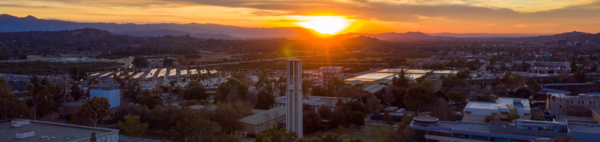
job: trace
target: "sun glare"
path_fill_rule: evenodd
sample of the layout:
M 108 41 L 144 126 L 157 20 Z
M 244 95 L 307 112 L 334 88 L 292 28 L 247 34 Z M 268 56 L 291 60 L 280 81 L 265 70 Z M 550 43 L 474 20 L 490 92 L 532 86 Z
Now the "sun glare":
M 340 16 L 296 16 L 295 19 L 300 21 L 295 23 L 295 24 L 302 27 L 312 29 L 321 34 L 327 34 L 331 35 L 336 34 L 344 30 L 350 26 L 354 20 L 348 19 L 344 17 Z

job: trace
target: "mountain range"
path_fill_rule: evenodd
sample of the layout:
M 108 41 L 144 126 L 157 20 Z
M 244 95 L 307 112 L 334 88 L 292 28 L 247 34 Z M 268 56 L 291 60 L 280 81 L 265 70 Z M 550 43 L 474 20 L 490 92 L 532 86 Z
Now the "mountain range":
M 117 34 L 136 36 L 160 36 L 169 35 L 176 36 L 189 35 L 196 38 L 233 39 L 272 38 L 317 38 L 313 30 L 299 27 L 254 28 L 214 24 L 204 24 L 192 23 L 184 24 L 168 23 L 146 24 L 135 24 L 129 23 L 125 24 L 111 23 L 90 23 L 55 20 L 39 19 L 33 16 L 19 17 L 1 13 L 0 18 L 1 27 L 0 25 L 0 32 L 48 31 L 70 30 L 75 29 L 92 28 L 104 30 Z M 468 38 L 472 40 L 497 40 L 526 42 L 529 41 L 544 42 L 553 41 L 561 39 L 591 41 L 599 41 L 600 34 L 593 34 L 578 32 L 573 32 L 554 35 L 524 34 L 499 34 L 477 33 L 466 33 L 462 34 L 452 33 L 430 33 L 412 32 L 402 33 L 390 32 L 388 33 L 371 34 L 357 33 L 349 33 L 332 36 L 334 38 L 351 38 L 361 36 L 365 36 L 374 37 L 383 40 L 452 40 L 464 38 Z

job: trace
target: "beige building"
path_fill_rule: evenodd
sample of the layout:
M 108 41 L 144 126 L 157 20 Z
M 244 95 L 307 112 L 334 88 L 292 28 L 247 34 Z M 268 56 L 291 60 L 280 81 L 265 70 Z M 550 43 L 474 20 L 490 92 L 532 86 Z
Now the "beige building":
M 253 114 L 245 117 L 239 120 L 239 122 L 242 126 L 242 130 L 241 131 L 233 132 L 239 134 L 243 136 L 245 136 L 245 134 L 255 134 L 266 131 L 270 126 L 281 124 L 281 125 L 285 124 L 286 116 L 286 109 L 285 105 L 280 107 L 276 107 L 268 110 L 253 110 Z
M 547 95 L 547 100 L 546 107 L 550 113 L 550 114 L 555 115 L 568 115 L 568 110 L 571 110 L 576 108 L 580 108 L 582 107 L 586 109 L 595 108 L 600 108 L 600 93 L 590 93 L 580 94 L 577 96 L 568 96 L 567 94 L 561 93 L 552 92 L 548 92 Z

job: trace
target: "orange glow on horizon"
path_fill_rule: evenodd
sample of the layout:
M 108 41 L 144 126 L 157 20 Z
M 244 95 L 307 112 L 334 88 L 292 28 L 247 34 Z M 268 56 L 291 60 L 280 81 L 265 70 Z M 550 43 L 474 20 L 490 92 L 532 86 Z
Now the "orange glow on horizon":
M 300 22 L 296 22 L 293 24 L 306 28 L 311 29 L 317 32 L 322 35 L 334 35 L 339 33 L 345 30 L 352 25 L 355 20 L 351 19 L 347 19 L 346 17 L 340 16 L 296 16 L 292 17 L 299 21 Z

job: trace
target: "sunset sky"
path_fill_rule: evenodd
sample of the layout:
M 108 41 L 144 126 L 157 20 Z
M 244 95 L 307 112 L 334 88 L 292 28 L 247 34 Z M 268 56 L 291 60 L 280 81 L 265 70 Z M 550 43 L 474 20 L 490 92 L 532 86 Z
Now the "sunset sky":
M 0 0 L 0 14 L 8 14 L 21 17 L 31 15 L 43 19 L 56 19 L 81 22 L 104 22 L 127 23 L 210 23 L 248 27 L 286 27 L 299 26 L 306 27 L 310 25 L 319 27 L 322 23 L 310 21 L 316 19 L 326 19 L 334 23 L 328 27 L 320 27 L 323 31 L 337 33 L 331 27 L 348 26 L 340 29 L 341 33 L 352 32 L 371 33 L 419 31 L 429 33 L 449 32 L 456 33 L 531 33 L 540 34 L 579 31 L 594 33 L 600 32 L 600 0 L 328 0 L 156 0 Z M 327 17 L 310 17 L 312 16 L 329 16 Z

